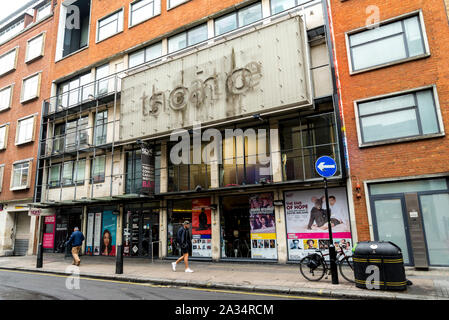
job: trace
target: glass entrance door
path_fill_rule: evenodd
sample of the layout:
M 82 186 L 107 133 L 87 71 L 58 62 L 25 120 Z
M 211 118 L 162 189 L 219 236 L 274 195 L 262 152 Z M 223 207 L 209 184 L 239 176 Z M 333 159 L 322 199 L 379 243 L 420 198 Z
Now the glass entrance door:
M 158 244 L 159 238 L 159 209 L 135 207 L 133 208 L 129 208 L 125 216 L 124 228 L 124 256 L 151 258 L 151 255 L 158 256 L 159 252 L 159 248 Z
M 391 198 L 376 198 L 373 201 L 374 214 L 373 217 L 375 219 L 374 226 L 375 237 L 376 241 L 390 241 L 396 244 L 402 249 L 403 258 L 405 264 L 411 264 L 410 257 L 411 257 L 408 242 L 408 225 L 403 221 L 407 221 L 404 217 L 405 209 L 405 202 L 403 197 Z
M 429 262 L 430 265 L 445 266 L 449 266 L 449 193 L 444 193 L 442 194 L 438 194 L 420 195 L 419 197 L 424 226 Z

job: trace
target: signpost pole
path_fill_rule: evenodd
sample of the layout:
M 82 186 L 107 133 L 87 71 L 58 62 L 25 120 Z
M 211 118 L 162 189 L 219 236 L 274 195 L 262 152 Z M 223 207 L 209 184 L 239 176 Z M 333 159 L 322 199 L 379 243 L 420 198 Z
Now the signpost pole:
M 338 274 L 336 262 L 336 253 L 334 243 L 333 241 L 332 228 L 330 216 L 329 204 L 328 189 L 327 178 L 324 178 L 325 197 L 326 201 L 326 211 L 328 223 L 329 239 L 329 246 L 330 266 L 331 270 L 332 284 L 339 284 L 338 278 Z
M 43 240 L 44 218 L 45 220 L 44 216 L 40 215 L 39 218 L 39 228 L 38 243 L 37 260 L 36 264 L 36 268 L 42 268 L 43 264 Z

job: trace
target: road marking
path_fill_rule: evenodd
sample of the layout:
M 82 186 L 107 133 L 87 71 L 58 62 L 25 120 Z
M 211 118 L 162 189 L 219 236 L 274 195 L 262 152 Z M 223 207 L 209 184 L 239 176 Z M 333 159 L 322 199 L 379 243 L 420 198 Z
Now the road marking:
M 335 300 L 337 299 L 327 298 L 310 297 L 302 296 L 275 294 L 253 292 L 239 291 L 233 290 L 211 289 L 206 288 L 184 287 L 178 287 L 171 285 L 157 285 L 146 283 L 139 283 L 127 281 L 112 280 L 92 278 L 88 277 L 80 276 L 79 278 L 83 280 L 87 280 L 94 281 L 115 283 L 124 284 L 128 284 L 152 287 L 165 288 L 177 288 L 187 290 L 204 291 L 222 293 L 240 294 L 261 296 L 276 297 L 295 299 L 318 300 Z M 38 272 L 4 269 L 0 268 L 0 271 L 7 272 L 11 272 L 36 275 L 36 274 L 44 276 L 66 278 L 74 276 L 72 275 L 61 275 Z

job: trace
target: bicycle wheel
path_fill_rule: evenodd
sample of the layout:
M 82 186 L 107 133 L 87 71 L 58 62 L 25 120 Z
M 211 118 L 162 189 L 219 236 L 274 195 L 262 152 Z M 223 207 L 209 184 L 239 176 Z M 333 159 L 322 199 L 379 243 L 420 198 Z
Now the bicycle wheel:
M 310 261 L 311 261 L 311 257 L 310 256 L 306 256 L 300 260 L 300 271 L 301 273 L 304 277 L 305 278 L 310 281 L 318 281 L 322 279 L 325 273 L 325 267 L 324 263 L 321 258 L 319 265 L 316 268 L 312 268 L 308 266 Z
M 356 282 L 355 281 L 354 270 L 353 264 L 353 260 L 351 256 L 342 259 L 339 263 L 339 267 L 340 273 L 343 277 L 343 278 L 352 283 Z

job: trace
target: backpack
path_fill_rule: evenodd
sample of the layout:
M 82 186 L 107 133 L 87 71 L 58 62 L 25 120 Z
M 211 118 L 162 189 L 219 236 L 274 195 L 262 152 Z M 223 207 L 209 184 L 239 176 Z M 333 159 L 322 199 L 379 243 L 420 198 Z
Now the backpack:
M 307 263 L 307 265 L 310 269 L 315 270 L 321 263 L 321 256 L 315 253 L 308 256 L 309 260 Z

